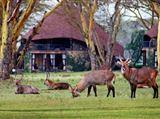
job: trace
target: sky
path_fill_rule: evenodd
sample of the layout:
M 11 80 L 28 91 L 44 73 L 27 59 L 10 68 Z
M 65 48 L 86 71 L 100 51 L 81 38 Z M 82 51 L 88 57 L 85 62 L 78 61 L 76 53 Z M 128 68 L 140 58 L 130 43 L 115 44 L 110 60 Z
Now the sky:
M 106 15 L 107 11 L 111 14 L 115 13 L 114 12 L 114 7 L 115 5 L 114 4 L 110 4 L 108 10 L 107 7 L 105 5 L 98 9 L 97 13 L 95 14 L 97 15 L 104 16 L 108 17 Z M 132 20 L 136 20 L 137 19 L 134 13 L 128 10 L 123 11 L 125 10 L 123 9 L 122 10 L 123 15 L 122 18 L 124 21 Z M 140 12 L 143 18 L 146 19 L 150 19 L 148 18 L 152 17 L 144 12 L 142 11 L 146 11 L 141 9 L 140 8 Z M 138 11 L 134 11 L 137 13 L 138 15 Z

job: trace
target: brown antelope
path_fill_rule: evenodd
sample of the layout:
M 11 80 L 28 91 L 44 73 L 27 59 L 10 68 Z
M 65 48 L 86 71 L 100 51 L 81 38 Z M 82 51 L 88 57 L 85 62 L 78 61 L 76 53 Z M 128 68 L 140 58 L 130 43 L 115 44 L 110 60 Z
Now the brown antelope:
M 48 89 L 60 90 L 69 89 L 70 85 L 70 84 L 62 82 L 54 82 L 48 79 L 47 78 L 44 82 L 44 85 L 48 86 Z
M 132 61 L 128 59 L 123 61 L 121 58 L 117 63 L 121 65 L 121 72 L 126 80 L 130 83 L 131 93 L 131 98 L 135 98 L 136 96 L 136 88 L 142 88 L 147 86 L 148 87 L 152 87 L 154 91 L 153 99 L 154 98 L 158 98 L 158 85 L 156 81 L 156 78 L 158 74 L 158 71 L 152 68 L 148 67 L 143 67 L 139 69 L 135 68 L 131 68 L 129 67 L 129 63 Z
M 48 73 L 46 75 L 46 80 L 44 81 L 44 85 L 48 86 L 48 89 L 60 90 L 69 89 L 70 85 L 70 84 L 63 82 L 55 82 L 51 80 L 50 80 L 47 78 L 51 75 Z
M 99 85 L 107 85 L 108 89 L 107 98 L 112 90 L 113 96 L 114 98 L 115 96 L 115 89 L 113 85 L 113 82 L 115 78 L 115 76 L 113 72 L 109 70 L 96 70 L 98 71 L 93 71 L 89 73 L 86 74 L 83 79 L 81 79 L 79 83 L 75 86 L 77 87 L 71 89 L 72 96 L 74 97 L 78 97 L 82 91 L 89 87 L 90 89 L 93 85 L 94 87 L 95 95 L 97 95 L 96 92 L 96 87 L 94 86 Z
M 28 85 L 21 85 L 22 78 L 21 80 L 17 80 L 15 81 L 17 89 L 16 87 L 15 95 L 16 94 L 39 94 L 39 89 L 35 87 Z

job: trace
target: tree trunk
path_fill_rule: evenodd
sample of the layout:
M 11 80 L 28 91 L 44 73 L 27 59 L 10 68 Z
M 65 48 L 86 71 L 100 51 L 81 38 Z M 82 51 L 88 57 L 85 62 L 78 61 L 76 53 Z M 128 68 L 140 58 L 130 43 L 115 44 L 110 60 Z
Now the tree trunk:
M 8 35 L 9 37 L 8 32 L 9 27 L 8 29 L 8 27 L 7 20 L 9 16 L 9 11 L 10 1 L 1 1 L 3 9 L 2 22 L 2 30 L 1 28 L 2 32 L 1 31 L 2 35 L 2 42 L 0 52 L 0 56 L 1 62 L 0 60 L 1 64 L 1 70 L 0 68 L 1 72 L 1 77 L 0 75 L 1 79 L 5 80 L 3 79 L 8 79 L 10 75 L 9 74 L 9 65 L 8 65 L 10 62 L 8 58 L 10 57 L 6 56 L 11 54 L 8 54 L 9 49 L 6 48 L 10 47 L 9 42 L 11 41 L 8 41 Z
M 2 77 L 1 75 L 2 80 L 5 80 L 10 78 L 9 65 L 8 61 L 4 61 L 6 62 L 3 62 L 2 67 Z
M 91 63 L 91 70 L 95 70 L 96 68 L 96 57 L 92 51 L 90 50 L 88 50 L 89 55 Z
M 157 44 L 157 51 L 158 65 L 158 71 L 160 71 L 160 19 L 159 17 L 158 26 L 158 31 Z
M 3 62 L 1 57 L 0 60 L 0 79 L 2 79 L 2 63 L 3 65 L 2 61 Z
M 4 50 L 4 54 L 3 52 L 4 56 L 2 62 L 1 73 L 2 71 L 2 77 L 1 75 L 2 80 L 5 80 L 10 78 L 10 74 L 11 68 L 10 70 L 11 60 L 11 55 L 12 57 L 11 53 L 11 49 L 10 45 L 11 47 L 11 42 L 9 38 L 7 41 L 7 42 L 6 46 Z
M 106 61 L 105 62 L 107 67 L 111 68 L 111 62 L 113 51 L 112 52 L 113 47 L 113 43 L 112 45 L 111 41 L 108 41 L 106 51 Z
M 153 11 L 157 14 L 158 18 L 158 28 L 157 41 L 157 52 L 158 66 L 158 71 L 160 71 L 160 8 L 159 4 L 153 1 L 152 3 L 153 5 Z
M 108 38 L 109 40 L 107 43 L 107 47 L 105 48 L 106 52 L 106 63 L 107 67 L 113 68 L 112 67 L 113 51 L 114 46 L 116 42 L 116 38 L 118 33 L 121 19 L 121 12 L 120 10 L 121 0 L 116 0 L 115 2 L 114 13 L 110 19 L 109 27 L 110 25 L 111 29 L 108 31 L 110 31 L 109 34 L 110 32 L 110 37 Z
M 84 9 L 83 8 L 80 14 L 80 17 L 82 25 L 83 35 L 85 39 L 86 44 L 88 48 L 88 51 L 91 63 L 91 70 L 95 70 L 96 68 L 96 63 L 95 50 L 94 43 L 92 38 L 92 34 L 93 26 L 94 22 L 92 18 L 94 16 L 90 16 L 89 22 L 89 26 L 87 23 L 87 19 L 86 21 Z

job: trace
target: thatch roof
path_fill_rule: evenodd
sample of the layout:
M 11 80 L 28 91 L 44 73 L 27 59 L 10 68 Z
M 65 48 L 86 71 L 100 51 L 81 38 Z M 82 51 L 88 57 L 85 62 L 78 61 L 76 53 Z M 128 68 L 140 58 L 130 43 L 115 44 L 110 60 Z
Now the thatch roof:
M 32 41 L 43 39 L 43 40 L 48 39 L 53 39 L 53 40 L 57 38 L 69 38 L 82 41 L 84 42 L 84 38 L 81 32 L 80 15 L 78 11 L 78 10 L 73 9 L 69 9 L 69 13 L 65 8 L 66 7 L 61 7 L 57 9 L 56 12 L 53 13 L 45 19 L 43 23 L 39 33 L 33 37 Z M 98 36 L 100 40 L 100 44 L 102 47 L 106 47 L 107 46 L 107 42 L 111 41 L 110 40 L 109 34 L 106 33 L 99 25 L 95 24 L 95 31 L 96 31 Z M 120 56 L 119 55 L 123 56 L 124 50 L 122 46 L 118 43 L 116 43 L 114 49 L 114 55 Z M 31 34 L 32 30 L 31 30 L 22 38 L 28 39 L 29 35 Z

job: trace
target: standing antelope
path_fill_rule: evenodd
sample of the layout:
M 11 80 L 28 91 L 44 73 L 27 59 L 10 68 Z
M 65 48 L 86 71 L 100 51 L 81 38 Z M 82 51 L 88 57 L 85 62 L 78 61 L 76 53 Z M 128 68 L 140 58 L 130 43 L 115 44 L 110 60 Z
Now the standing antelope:
M 74 97 L 78 97 L 80 94 L 78 93 L 80 93 L 87 88 L 89 88 L 89 91 L 90 91 L 91 86 L 93 86 L 94 87 L 95 95 L 97 95 L 96 92 L 96 85 L 107 85 L 108 90 L 107 97 L 109 96 L 111 90 L 113 94 L 113 97 L 115 97 L 115 89 L 113 85 L 113 83 L 115 76 L 113 72 L 109 70 L 96 70 L 98 71 L 93 71 L 89 73 L 86 74 L 83 79 L 79 80 L 81 81 L 76 85 L 76 87 L 71 89 L 72 96 Z M 88 91 L 88 95 L 89 93 Z
M 130 83 L 131 91 L 131 98 L 135 98 L 136 92 L 136 88 L 139 87 L 137 88 L 141 87 L 140 88 L 148 86 L 148 87 L 152 87 L 154 91 L 153 99 L 154 98 L 158 98 L 158 85 L 156 81 L 156 78 L 158 74 L 158 71 L 152 68 L 148 67 L 143 67 L 139 69 L 135 68 L 131 68 L 128 66 L 131 61 L 131 60 L 128 59 L 123 61 L 122 60 L 121 58 L 117 63 L 121 65 L 121 72 L 126 80 Z

